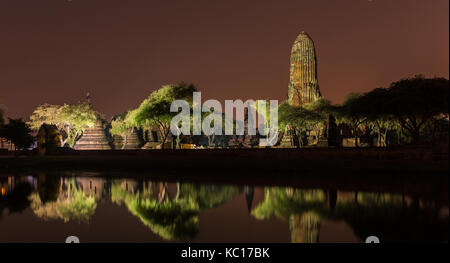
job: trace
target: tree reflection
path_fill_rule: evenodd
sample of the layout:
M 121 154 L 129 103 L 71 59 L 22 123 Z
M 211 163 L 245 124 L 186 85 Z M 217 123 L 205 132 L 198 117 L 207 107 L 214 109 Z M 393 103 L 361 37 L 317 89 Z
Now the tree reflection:
M 10 215 L 14 213 L 19 213 L 23 211 L 28 207 L 30 203 L 27 197 L 28 197 L 33 190 L 30 184 L 26 182 L 18 182 L 12 191 L 6 194 L 6 190 L 2 191 L 0 198 L 0 221 L 4 215 Z M 10 177 L 10 178 L 14 180 L 14 177 Z
M 42 202 L 45 203 L 49 201 L 56 201 L 60 193 L 61 187 L 61 177 L 54 174 L 50 174 L 48 175 L 42 172 L 37 174 L 38 190 L 39 197 Z
M 198 217 L 199 207 L 196 201 L 192 198 L 188 197 L 184 197 L 172 199 L 168 193 L 167 183 L 154 183 L 150 182 L 143 185 L 142 191 L 135 191 L 132 187 L 127 190 L 124 186 L 128 186 L 122 181 L 113 181 L 111 188 L 111 197 L 113 201 L 118 204 L 124 204 L 132 214 L 136 216 L 148 227 L 156 234 L 167 240 L 171 240 L 178 239 L 182 240 L 194 238 L 198 232 Z
M 86 195 L 83 190 L 78 188 L 75 178 L 69 179 L 62 188 L 61 179 L 59 177 L 60 184 L 59 193 L 54 201 L 45 201 L 41 199 L 41 193 L 46 191 L 40 191 L 33 193 L 29 196 L 30 206 L 36 216 L 45 220 L 54 219 L 61 219 L 65 222 L 73 221 L 87 223 L 94 214 L 97 206 L 97 203 L 94 197 Z M 53 187 L 52 190 L 56 190 Z
M 239 192 L 238 188 L 233 186 L 219 185 L 202 185 L 186 184 L 181 185 L 181 195 L 186 196 L 195 200 L 198 204 L 201 210 L 215 208 L 227 202 L 233 198 Z
M 430 201 L 418 201 L 417 198 L 407 197 L 401 194 L 348 192 L 315 190 L 305 190 L 276 187 L 271 187 L 265 189 L 265 199 L 251 212 L 254 217 L 261 220 L 274 216 L 281 219 L 289 221 L 292 242 L 318 242 L 321 222 L 325 220 L 343 220 L 353 228 L 354 232 L 359 239 L 363 240 L 368 236 L 375 234 L 386 242 L 412 241 L 428 240 L 438 242 L 448 242 L 448 214 L 443 216 L 439 214 L 443 209 L 448 209 L 448 205 Z
M 138 182 L 133 180 L 125 179 L 123 180 L 114 180 L 111 186 L 111 198 L 113 202 L 125 205 L 132 214 L 136 216 L 148 227 L 156 234 L 167 240 L 192 240 L 197 234 L 199 230 L 199 222 L 198 215 L 201 210 L 215 208 L 225 203 L 234 197 L 238 192 L 237 187 L 227 186 L 182 184 L 176 183 L 176 193 L 174 194 L 169 191 L 169 184 L 165 182 Z
M 290 188 L 274 187 L 272 188 L 266 188 L 264 201 L 257 206 L 252 212 L 253 216 L 258 219 L 268 219 L 273 215 L 281 219 L 289 221 L 292 242 L 317 242 L 319 237 L 319 231 L 322 211 L 326 209 L 326 193 L 322 190 L 302 190 Z
M 48 174 L 40 173 L 36 177 L 24 176 L 3 177 L 0 181 L 0 217 L 24 210 L 29 206 L 36 216 L 45 220 L 60 220 L 68 222 L 88 223 L 94 214 L 98 204 L 111 198 L 112 202 L 124 206 L 148 228 L 153 232 L 166 240 L 193 240 L 199 232 L 199 215 L 201 211 L 217 208 L 233 199 L 236 195 L 243 192 L 249 210 L 254 202 L 254 190 L 252 186 L 237 187 L 233 186 L 154 182 L 144 179 L 130 179 L 110 180 L 93 173 L 79 177 L 62 177 L 57 174 Z M 426 199 L 427 195 L 413 196 L 402 194 L 358 192 L 316 189 L 297 189 L 289 187 L 265 187 L 264 198 L 250 213 L 257 219 L 262 220 L 275 217 L 288 222 L 292 242 L 319 242 L 320 232 L 326 221 L 342 221 L 352 228 L 356 237 L 362 240 L 371 235 L 376 235 L 384 242 L 421 241 L 448 242 L 448 200 L 441 197 Z

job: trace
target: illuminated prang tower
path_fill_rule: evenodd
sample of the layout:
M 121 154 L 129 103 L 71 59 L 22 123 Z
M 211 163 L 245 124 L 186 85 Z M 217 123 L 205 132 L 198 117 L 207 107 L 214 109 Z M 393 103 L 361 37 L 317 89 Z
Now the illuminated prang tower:
M 313 102 L 322 96 L 321 95 L 318 84 L 317 73 L 317 63 L 314 42 L 307 33 L 301 32 L 296 39 L 292 48 L 290 62 L 290 78 L 288 90 L 288 101 L 290 105 L 299 106 Z

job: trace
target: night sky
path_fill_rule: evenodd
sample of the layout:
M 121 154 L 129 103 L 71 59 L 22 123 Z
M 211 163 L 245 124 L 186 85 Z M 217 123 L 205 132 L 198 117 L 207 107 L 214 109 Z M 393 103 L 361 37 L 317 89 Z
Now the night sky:
M 318 59 L 318 77 L 322 95 L 335 103 L 340 103 L 347 93 L 365 91 L 382 86 L 387 86 L 393 81 L 420 73 L 430 77 L 439 76 L 449 78 L 449 0 L 388 0 L 300 1 L 231 0 L 226 1 L 202 0 L 181 1 L 117 0 L 0 0 L 0 107 L 5 108 L 7 116 L 28 118 L 35 107 L 43 103 L 62 104 L 85 99 L 86 93 L 90 91 L 95 109 L 109 117 L 135 107 L 154 90 L 164 84 L 184 82 L 194 83 L 202 92 L 203 99 L 286 99 L 289 76 L 289 61 L 291 46 L 300 31 L 307 31 L 315 42 Z

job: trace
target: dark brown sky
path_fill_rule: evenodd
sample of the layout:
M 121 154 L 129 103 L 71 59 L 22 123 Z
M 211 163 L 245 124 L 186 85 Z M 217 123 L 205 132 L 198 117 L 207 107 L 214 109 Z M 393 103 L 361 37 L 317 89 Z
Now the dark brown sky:
M 226 1 L 202 0 L 183 1 L 115 0 L 0 0 L 0 103 L 7 111 L 7 115 L 28 117 L 35 107 L 43 103 L 60 104 L 84 99 L 87 91 L 91 92 L 95 108 L 109 116 L 138 105 L 150 92 L 167 83 L 192 82 L 202 91 L 203 98 L 226 99 L 285 99 L 289 75 L 289 59 L 291 46 L 297 35 L 303 30 L 309 33 L 315 42 L 318 56 L 318 76 L 322 94 L 333 102 L 340 103 L 348 92 L 365 91 L 388 84 L 400 78 L 422 73 L 428 76 L 443 76 L 449 78 L 449 0 L 390 0 L 300 1 L 231 0 Z

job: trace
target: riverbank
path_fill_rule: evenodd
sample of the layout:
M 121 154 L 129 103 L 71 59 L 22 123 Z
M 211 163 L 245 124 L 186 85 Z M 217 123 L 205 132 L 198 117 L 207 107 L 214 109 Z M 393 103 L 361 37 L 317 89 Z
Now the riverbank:
M 19 155 L 10 153 L 0 155 L 0 170 L 12 172 L 16 171 L 39 170 L 51 171 L 60 170 L 82 170 L 112 172 L 116 171 L 127 172 L 140 172 L 165 171 L 199 173 L 213 176 L 219 172 L 225 172 L 230 176 L 257 175 L 261 173 L 288 173 L 363 174 L 394 174 L 398 173 L 407 174 L 425 174 L 448 175 L 448 151 L 429 147 L 401 147 L 397 148 L 313 148 L 291 149 L 274 148 L 258 149 L 216 149 L 194 150 L 185 149 L 181 150 L 124 150 L 102 151 L 76 151 L 56 156 L 37 156 L 24 153 Z

